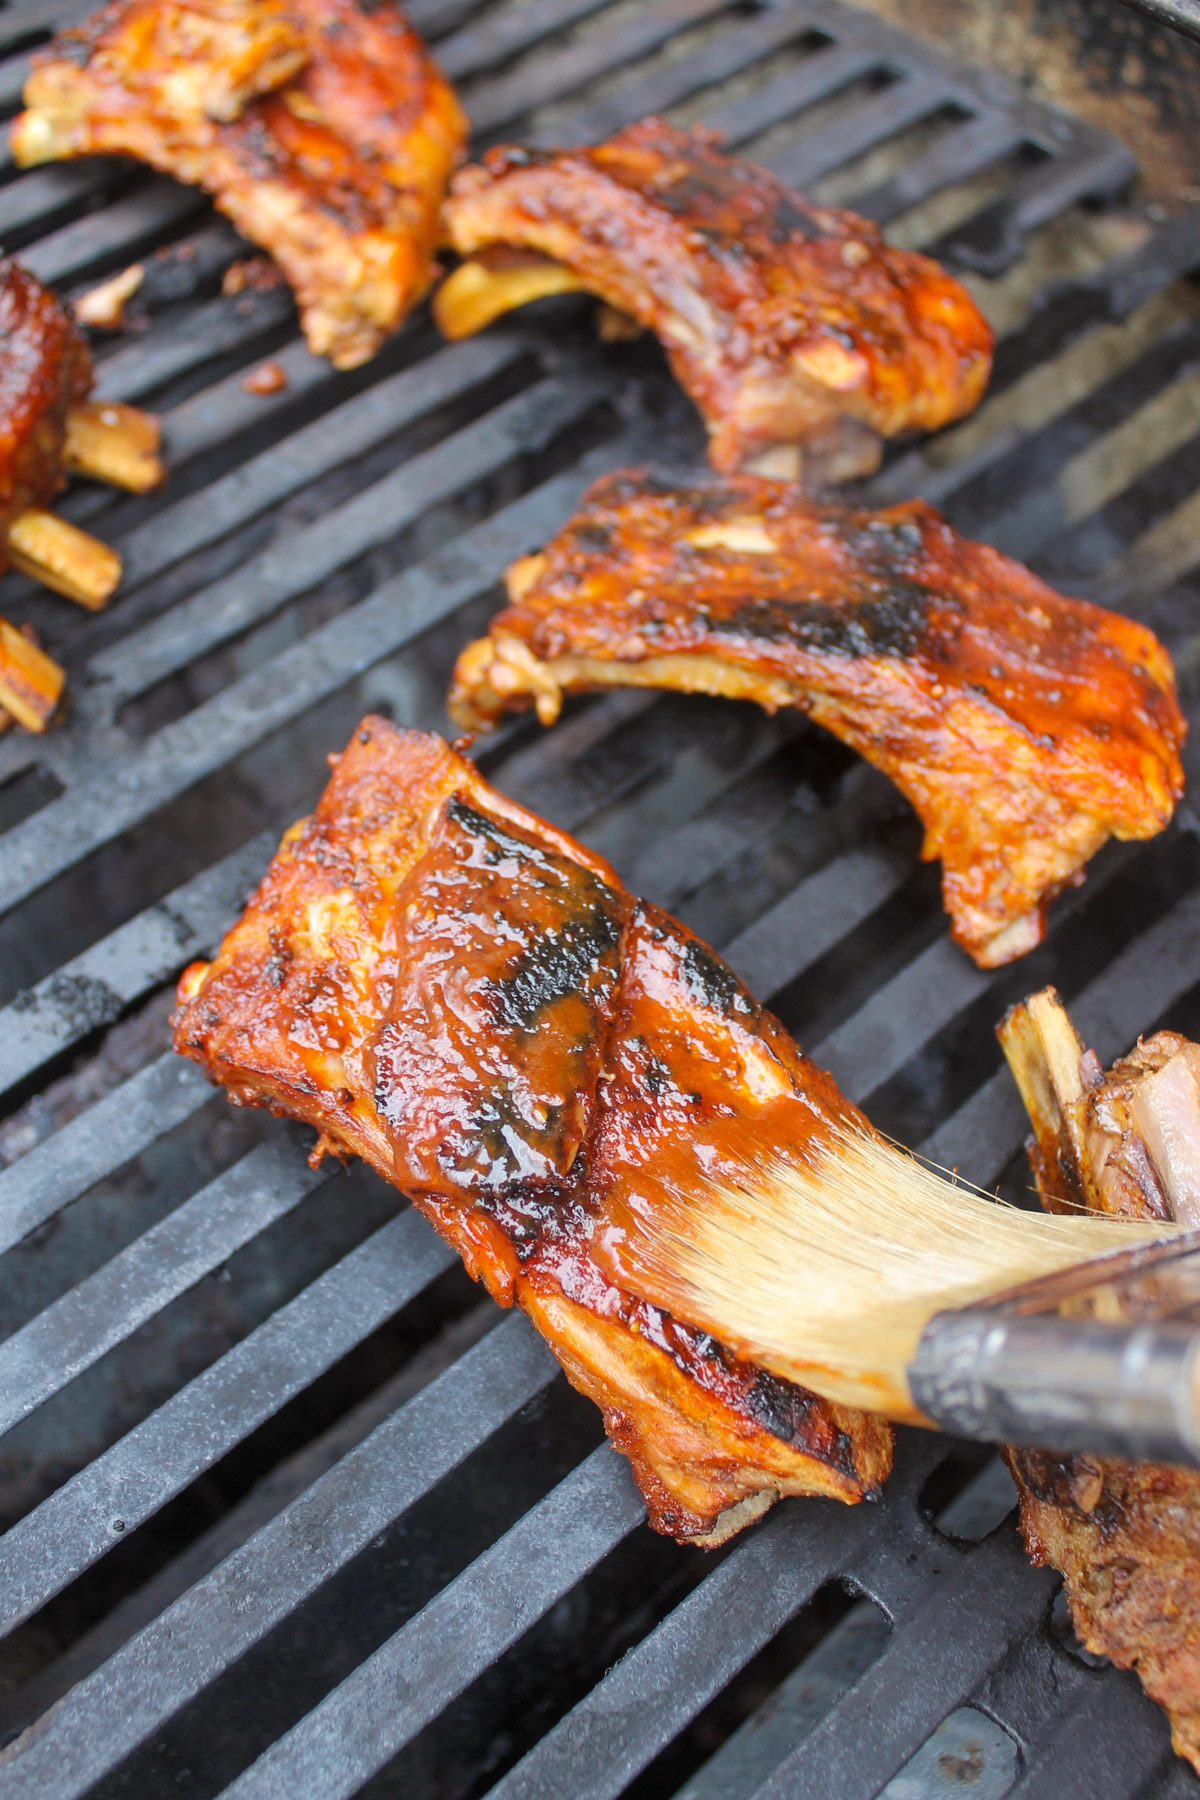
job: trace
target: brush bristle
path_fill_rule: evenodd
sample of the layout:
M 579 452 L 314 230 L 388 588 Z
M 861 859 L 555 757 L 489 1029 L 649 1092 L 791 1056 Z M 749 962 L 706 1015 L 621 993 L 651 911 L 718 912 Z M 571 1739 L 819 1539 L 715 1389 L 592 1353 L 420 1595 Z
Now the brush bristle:
M 873 1133 L 838 1125 L 819 1150 L 802 1160 L 769 1153 L 739 1177 L 690 1196 L 687 1205 L 640 1216 L 635 1240 L 623 1246 L 624 1273 L 641 1295 L 691 1325 L 707 1330 L 735 1352 L 832 1400 L 901 1418 L 916 1418 L 905 1374 L 923 1330 L 933 1314 L 1113 1251 L 1163 1237 L 1172 1227 L 1102 1215 L 1059 1216 L 1022 1211 L 937 1173 Z

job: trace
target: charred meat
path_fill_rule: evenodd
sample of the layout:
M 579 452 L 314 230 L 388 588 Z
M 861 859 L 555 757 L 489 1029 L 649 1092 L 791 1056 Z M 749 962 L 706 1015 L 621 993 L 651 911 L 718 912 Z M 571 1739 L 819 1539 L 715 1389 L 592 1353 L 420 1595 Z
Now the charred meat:
M 860 454 L 841 473 L 862 472 L 878 449 L 874 435 L 936 428 L 970 411 L 981 398 L 991 368 L 992 334 L 969 293 L 932 260 L 885 244 L 874 224 L 852 213 L 812 205 L 761 167 L 723 154 L 713 133 L 680 130 L 652 117 L 593 147 L 555 152 L 499 147 L 455 177 L 444 214 L 450 242 L 469 261 L 453 274 L 435 297 L 435 315 L 448 335 L 460 336 L 540 294 L 583 287 L 661 338 L 677 378 L 704 416 L 713 466 L 728 471 L 789 446 L 817 447 L 849 422 L 857 431 Z M 771 473 L 796 473 L 775 462 Z
M 1146 1692 L 1168 1711 L 1174 1748 L 1200 1772 L 1200 1471 L 1079 1455 L 1067 1457 L 1012 1447 L 1005 1454 L 1019 1491 L 1022 1533 L 1032 1558 L 1062 1571 L 1073 1624 L 1085 1647 L 1137 1672 Z M 1200 1225 L 1200 1047 L 1171 1032 L 1157 1033 L 1104 1073 L 1093 1052 L 1085 1051 L 1056 992 L 1049 988 L 1011 1011 L 999 1033 L 1034 1127 L 1029 1150 L 1043 1205 L 1049 1210 L 1098 1210 Z
M 669 916 L 631 896 L 603 860 L 501 795 L 437 738 L 367 718 L 342 757 L 314 815 L 288 832 L 267 876 L 213 962 L 185 973 L 174 1023 L 176 1049 L 199 1062 L 233 1099 L 305 1121 L 321 1133 L 317 1151 L 359 1155 L 412 1199 L 502 1305 L 519 1304 L 550 1343 L 572 1383 L 601 1406 L 609 1435 L 631 1461 L 655 1528 L 684 1539 L 717 1544 L 785 1494 L 825 1494 L 850 1502 L 877 1491 L 891 1466 L 891 1434 L 885 1422 L 832 1404 L 737 1360 L 716 1342 L 624 1292 L 606 1271 L 604 1248 L 632 1206 L 652 1204 L 657 1183 L 689 1184 L 764 1132 L 810 1135 L 833 1118 L 859 1115 L 712 953 Z
M 1183 786 L 1179 752 L 1185 730 L 1167 652 L 1148 630 L 1117 614 L 1055 593 L 1025 568 L 987 546 L 961 538 L 923 501 L 876 511 L 814 505 L 798 488 L 751 475 L 678 479 L 634 469 L 606 477 L 591 489 L 573 519 L 539 556 L 522 559 L 508 573 L 510 604 L 458 659 L 450 701 L 451 716 L 469 728 L 489 727 L 506 710 L 534 705 L 543 723 L 553 722 L 565 691 L 625 685 L 696 691 L 800 708 L 887 773 L 914 806 L 925 828 L 924 856 L 942 861 L 944 897 L 957 941 L 985 968 L 1029 951 L 1043 937 L 1046 906 L 1109 837 L 1146 838 L 1164 829 Z
M 296 293 L 308 346 L 345 369 L 367 361 L 425 292 L 431 280 L 441 198 L 465 139 L 466 125 L 455 95 L 396 5 L 360 6 L 353 0 L 114 0 L 82 27 L 65 31 L 35 57 L 25 92 L 26 110 L 11 129 L 12 152 L 21 166 L 96 153 L 125 153 L 208 191 L 245 236 L 272 252 Z

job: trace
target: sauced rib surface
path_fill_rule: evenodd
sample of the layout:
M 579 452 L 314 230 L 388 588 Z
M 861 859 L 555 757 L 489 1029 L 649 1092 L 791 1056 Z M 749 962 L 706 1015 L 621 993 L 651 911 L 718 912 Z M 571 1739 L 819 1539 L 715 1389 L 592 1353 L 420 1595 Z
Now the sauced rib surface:
M 1200 1772 L 1200 1472 L 1185 1468 L 1009 1447 L 1004 1453 L 1018 1487 L 1022 1533 L 1033 1560 L 1061 1570 L 1075 1630 L 1087 1648 L 1137 1672 L 1146 1690 L 1169 1713 L 1174 1749 Z M 1048 1210 L 1086 1209 L 1177 1220 L 1192 1225 L 1200 1220 L 1195 1170 L 1200 1151 L 1200 1047 L 1172 1032 L 1160 1032 L 1103 1073 L 1097 1059 L 1078 1044 L 1073 1096 L 1059 1080 L 1060 1120 L 1052 1122 L 1052 1107 L 1036 1109 L 1029 1151 L 1042 1200 Z
M 29 506 L 47 506 L 64 485 L 61 466 L 68 408 L 88 395 L 92 378 L 90 355 L 82 335 L 66 307 L 31 274 L 10 259 L 0 260 L 0 568 L 3 540 L 16 517 Z
M 656 1182 L 693 1183 L 764 1131 L 808 1135 L 851 1107 L 711 953 L 674 920 L 630 896 L 604 861 L 505 799 L 439 739 L 368 718 L 342 757 L 313 817 L 289 831 L 267 877 L 211 965 L 197 965 L 182 979 L 174 1040 L 240 1103 L 263 1105 L 316 1126 L 324 1149 L 360 1155 L 412 1197 L 501 1304 L 520 1304 L 549 1341 L 571 1381 L 601 1406 L 609 1434 L 630 1459 L 656 1529 L 699 1542 L 719 1542 L 784 1494 L 827 1494 L 850 1502 L 877 1491 L 890 1467 L 891 1433 L 884 1421 L 841 1408 L 737 1361 L 714 1341 L 627 1294 L 606 1270 L 606 1250 L 631 1205 L 652 1204 Z
M 466 123 L 452 90 L 395 4 L 362 7 L 353 0 L 274 0 L 114 0 L 81 28 L 65 31 L 36 56 L 25 91 L 26 112 L 13 124 L 13 153 L 21 165 L 96 153 L 126 153 L 209 191 L 243 234 L 272 253 L 295 291 L 309 348 L 347 369 L 368 359 L 429 287 L 441 196 L 466 137 Z
M 715 135 L 649 118 L 594 147 L 555 151 L 499 147 L 455 177 L 444 215 L 452 244 L 464 255 L 508 245 L 536 251 L 568 267 L 589 289 L 660 336 L 677 377 L 707 422 L 713 466 L 729 470 L 774 445 L 808 440 L 845 414 L 889 435 L 911 428 L 933 429 L 971 410 L 982 395 L 991 366 L 992 333 L 966 289 L 926 256 L 887 246 L 874 225 L 853 213 L 812 205 L 757 165 L 721 153 Z
M 922 501 L 876 511 L 814 504 L 793 486 L 750 475 L 699 478 L 634 469 L 605 477 L 590 490 L 573 519 L 538 557 L 523 559 L 509 571 L 510 604 L 459 658 L 450 699 L 452 717 L 473 728 L 490 726 L 507 710 L 535 704 L 544 723 L 554 720 L 564 691 L 623 684 L 684 689 L 799 707 L 886 772 L 914 806 L 925 828 L 924 855 L 943 863 L 943 894 L 957 940 L 983 967 L 1004 963 L 1041 941 L 1046 905 L 1110 836 L 1141 839 L 1164 829 L 1183 785 L 1179 751 L 1185 733 L 1168 653 L 1147 629 L 1117 614 L 1056 594 L 1024 567 L 987 546 L 963 539 Z

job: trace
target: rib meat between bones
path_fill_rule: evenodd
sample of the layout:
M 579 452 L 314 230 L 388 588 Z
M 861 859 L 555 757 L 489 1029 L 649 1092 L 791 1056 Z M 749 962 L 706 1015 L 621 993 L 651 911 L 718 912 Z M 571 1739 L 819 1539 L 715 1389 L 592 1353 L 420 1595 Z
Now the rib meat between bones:
M 850 212 L 812 205 L 763 168 L 722 153 L 712 132 L 680 130 L 652 117 L 593 147 L 554 151 L 499 147 L 454 178 L 444 217 L 453 248 L 483 260 L 453 274 L 434 303 L 445 330 L 457 336 L 557 282 L 504 259 L 507 251 L 533 252 L 661 338 L 677 377 L 705 418 L 714 467 L 731 470 L 777 446 L 818 442 L 846 418 L 883 435 L 944 425 L 977 405 L 990 372 L 993 335 L 967 290 L 927 257 L 888 246 L 872 223 Z
M 985 968 L 1029 951 L 1043 936 L 1046 904 L 1109 838 L 1145 838 L 1164 829 L 1183 786 L 1179 752 L 1185 731 L 1168 654 L 1150 631 L 1126 618 L 1054 592 L 1025 568 L 987 546 L 963 539 L 919 500 L 878 511 L 814 505 L 798 488 L 753 476 L 679 477 L 632 469 L 606 477 L 590 490 L 576 515 L 540 555 L 517 562 L 507 575 L 511 603 L 458 659 L 449 710 L 466 728 L 488 727 L 506 711 L 535 704 L 543 724 L 553 722 L 565 691 L 621 685 L 682 689 L 801 708 L 886 772 L 913 804 L 925 827 L 924 856 L 942 859 L 944 900 L 958 941 Z
M 1200 1772 L 1200 1470 L 1079 1455 L 1065 1457 L 1013 1447 L 1004 1452 L 1020 1495 L 1021 1527 L 1031 1557 L 1061 1570 L 1075 1630 L 1087 1648 L 1137 1672 L 1146 1691 L 1168 1711 L 1174 1748 Z M 1093 1052 L 1085 1050 L 1052 988 L 1011 1010 L 999 1033 L 1035 1128 L 1028 1147 L 1043 1205 L 1050 1211 L 1093 1210 L 1200 1225 L 1200 1047 L 1169 1030 L 1157 1033 L 1104 1073 Z
M 450 87 L 397 7 L 342 0 L 114 0 L 82 27 L 63 32 L 35 57 L 25 92 L 26 109 L 11 130 L 13 154 L 20 165 L 97 153 L 126 153 L 209 192 L 242 232 L 275 256 L 296 293 L 309 347 L 346 369 L 367 361 L 425 292 L 432 277 L 439 208 L 445 184 L 465 142 L 466 122 Z
M 667 915 L 630 895 L 603 860 L 502 796 L 439 739 L 371 718 L 355 733 L 313 816 L 289 830 L 268 875 L 211 965 L 194 965 L 181 980 L 175 1048 L 199 1062 L 236 1103 L 267 1106 L 319 1129 L 319 1151 L 359 1155 L 411 1197 L 500 1303 L 519 1303 L 552 1346 L 572 1383 L 602 1407 L 608 1433 L 631 1461 L 655 1528 L 681 1538 L 716 1544 L 758 1515 L 780 1494 L 826 1494 L 849 1502 L 877 1492 L 891 1465 L 889 1426 L 741 1364 L 709 1337 L 632 1298 L 606 1271 L 605 1247 L 631 1207 L 651 1204 L 656 1182 L 689 1183 L 779 1132 L 806 1141 L 835 1119 L 860 1116 L 705 946 Z

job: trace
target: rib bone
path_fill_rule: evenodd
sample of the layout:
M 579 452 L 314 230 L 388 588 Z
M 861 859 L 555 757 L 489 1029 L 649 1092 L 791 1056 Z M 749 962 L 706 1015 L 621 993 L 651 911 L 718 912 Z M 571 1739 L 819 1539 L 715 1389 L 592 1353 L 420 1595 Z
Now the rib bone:
M 121 558 L 109 547 L 48 511 L 30 507 L 12 523 L 5 547 L 7 559 L 16 569 L 95 612 L 105 605 L 121 580 Z

